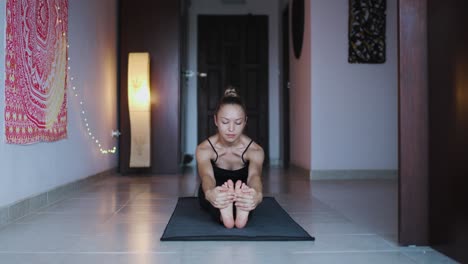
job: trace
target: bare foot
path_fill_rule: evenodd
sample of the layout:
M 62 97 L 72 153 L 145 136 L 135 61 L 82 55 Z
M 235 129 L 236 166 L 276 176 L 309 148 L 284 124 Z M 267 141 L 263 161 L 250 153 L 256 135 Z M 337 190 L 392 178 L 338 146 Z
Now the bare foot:
M 233 209 L 233 203 L 230 203 L 228 206 L 222 209 L 220 209 L 221 219 L 221 220 L 226 228 L 233 228 L 235 223 L 234 224 Z M 228 192 L 233 193 L 234 191 L 234 183 L 231 181 L 233 180 L 228 180 L 227 182 L 223 184 L 223 186 L 228 188 Z
M 238 228 L 244 228 L 246 225 L 248 220 L 249 212 L 236 207 L 236 213 L 235 226 Z M 245 184 L 240 181 L 237 181 L 235 187 L 235 192 L 236 194 L 240 194 L 242 193 L 242 189 L 244 189 L 248 188 Z

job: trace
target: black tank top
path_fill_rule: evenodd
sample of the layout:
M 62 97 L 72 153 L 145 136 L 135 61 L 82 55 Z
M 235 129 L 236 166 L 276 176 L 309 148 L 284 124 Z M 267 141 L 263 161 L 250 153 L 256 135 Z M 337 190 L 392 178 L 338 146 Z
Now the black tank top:
M 215 165 L 218 158 L 218 154 L 215 149 L 213 145 L 209 139 L 207 139 L 209 143 L 213 149 L 216 155 L 216 159 L 211 161 L 216 182 L 216 186 L 220 186 L 230 179 L 235 183 L 239 180 L 240 180 L 245 183 L 247 182 L 248 174 L 248 161 L 246 162 L 243 157 L 246 152 L 252 143 L 253 141 L 252 139 L 250 142 L 242 154 L 241 157 L 244 164 L 244 167 L 241 168 L 236 170 L 229 170 L 221 168 Z
M 234 184 L 239 180 L 245 183 L 247 182 L 248 174 L 248 161 L 246 162 L 243 157 L 245 153 L 250 146 L 253 141 L 252 139 L 242 154 L 241 158 L 245 166 L 242 168 L 235 170 L 229 170 L 217 167 L 216 162 L 218 158 L 218 154 L 209 139 L 207 139 L 216 154 L 216 160 L 210 160 L 213 168 L 214 176 L 216 182 L 216 186 L 220 186 L 230 179 L 232 180 Z M 210 207 L 210 205 L 205 199 L 205 195 L 202 189 L 201 182 L 198 191 L 198 196 L 200 200 L 202 207 Z

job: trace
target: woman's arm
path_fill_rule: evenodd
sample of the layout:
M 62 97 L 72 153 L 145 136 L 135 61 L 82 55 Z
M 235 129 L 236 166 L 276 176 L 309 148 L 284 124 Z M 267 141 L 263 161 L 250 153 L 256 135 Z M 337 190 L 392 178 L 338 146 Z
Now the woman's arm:
M 205 198 L 216 208 L 220 208 L 221 209 L 226 207 L 234 201 L 234 196 L 232 193 L 228 193 L 228 188 L 221 186 L 216 186 L 213 169 L 211 164 L 211 160 L 212 152 L 211 148 L 206 141 L 198 145 L 196 152 L 196 159 L 197 163 L 198 171 L 201 181 L 202 189 L 205 194 Z
M 261 178 L 264 159 L 264 153 L 261 147 L 257 145 L 255 149 L 254 147 L 249 154 L 249 173 L 247 181 L 247 185 L 252 188 L 256 191 L 255 203 L 258 205 L 262 200 L 263 196 L 263 187 Z
M 216 187 L 215 186 L 216 184 L 212 167 L 210 163 L 210 154 L 209 149 L 206 148 L 205 143 L 205 141 L 198 146 L 197 145 L 196 153 L 196 157 L 198 173 L 200 177 L 201 181 L 202 189 L 206 196 L 206 192 L 211 190 Z
M 241 194 L 238 194 L 236 198 L 236 206 L 243 210 L 250 211 L 256 208 L 257 205 L 260 204 L 263 198 L 263 187 L 261 178 L 264 159 L 264 154 L 263 150 L 259 145 L 255 144 L 246 152 L 246 157 L 249 162 L 249 173 L 246 185 L 248 186 L 242 190 Z

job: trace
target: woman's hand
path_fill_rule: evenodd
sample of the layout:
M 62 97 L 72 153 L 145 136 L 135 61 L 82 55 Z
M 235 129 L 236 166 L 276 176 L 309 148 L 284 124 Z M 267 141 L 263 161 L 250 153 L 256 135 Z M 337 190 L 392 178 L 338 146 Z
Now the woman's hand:
M 255 209 L 262 200 L 263 195 L 255 190 L 255 189 L 248 186 L 244 183 L 240 184 L 236 184 L 236 189 L 235 206 L 240 209 L 244 211 L 251 211 Z M 238 185 L 240 186 L 238 189 Z
M 234 192 L 230 191 L 228 187 L 225 185 L 221 186 L 218 186 L 210 190 L 209 190 L 205 193 L 205 197 L 214 207 L 219 209 L 223 209 L 227 207 L 234 202 L 235 198 L 235 196 Z

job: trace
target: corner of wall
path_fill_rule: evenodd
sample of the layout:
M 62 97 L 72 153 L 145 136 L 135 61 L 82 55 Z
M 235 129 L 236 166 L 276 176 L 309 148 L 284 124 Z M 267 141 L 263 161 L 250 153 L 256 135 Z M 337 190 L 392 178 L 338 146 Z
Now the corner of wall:
M 5 37 L 6 33 L 6 1 L 0 1 L 0 12 L 1 16 L 0 23 L 0 120 L 4 120 L 4 105 L 5 99 L 4 95 L 5 83 L 5 61 L 6 39 Z M 3 122 L 0 128 L 0 144 L 4 144 L 4 127 Z

